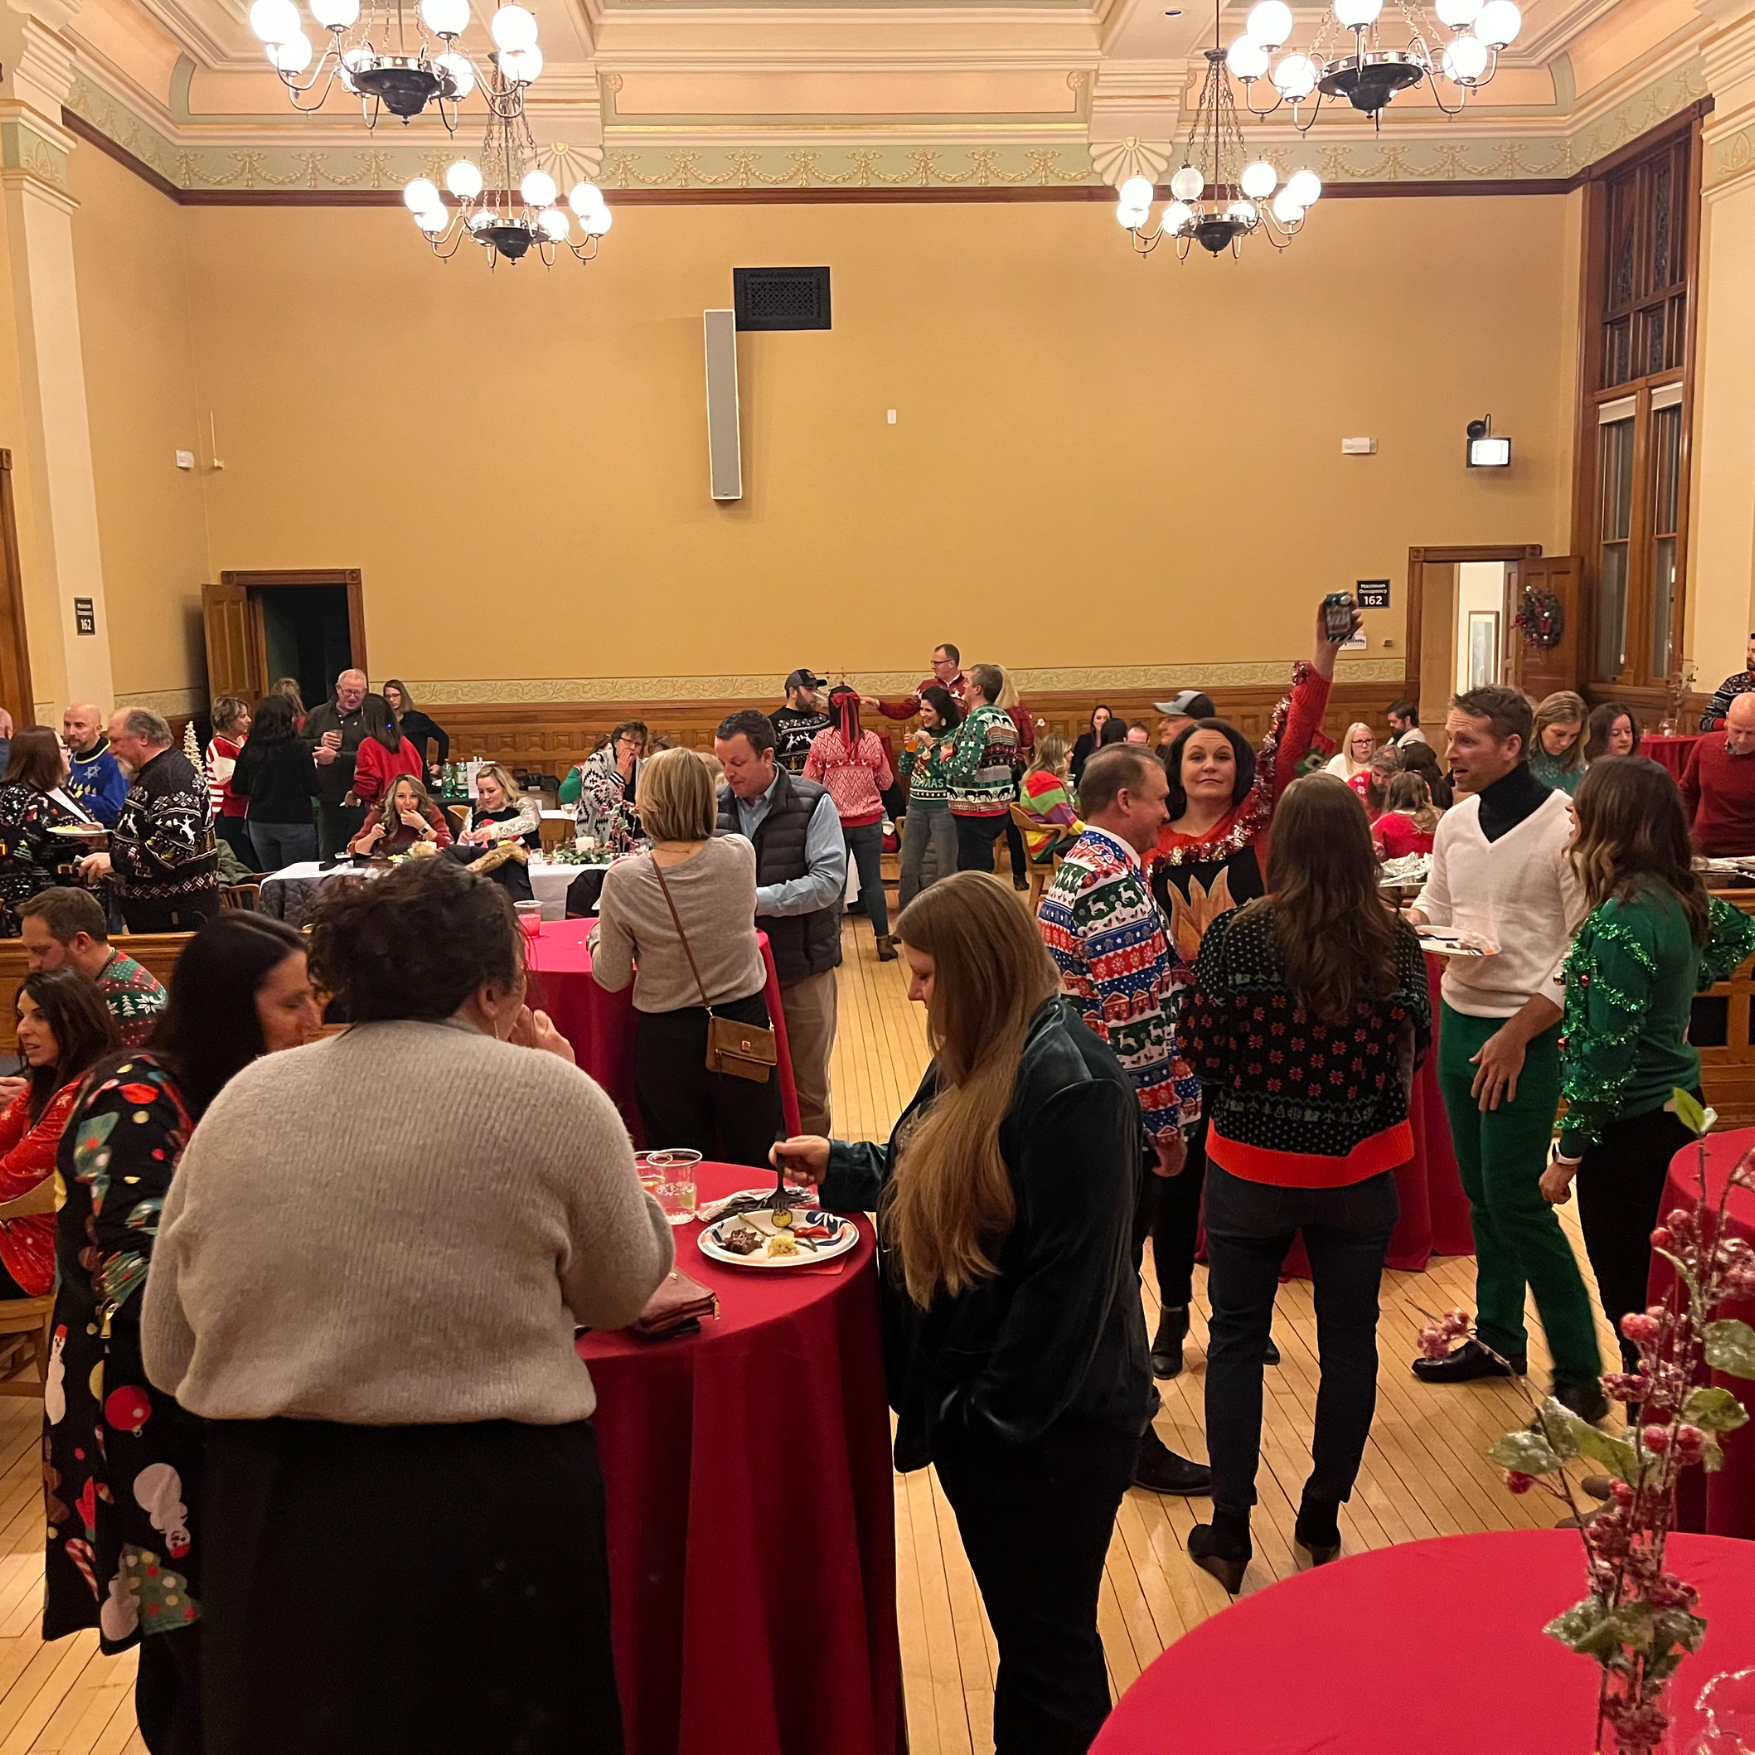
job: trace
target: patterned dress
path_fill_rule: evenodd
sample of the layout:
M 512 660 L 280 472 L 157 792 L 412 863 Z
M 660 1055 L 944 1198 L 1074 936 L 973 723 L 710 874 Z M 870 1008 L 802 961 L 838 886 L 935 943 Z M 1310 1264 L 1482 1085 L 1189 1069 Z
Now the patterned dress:
M 50 1363 L 45 1393 L 44 1474 L 47 1529 L 43 1636 L 48 1639 L 96 1626 L 105 1653 L 126 1649 L 144 1634 L 174 1631 L 196 1620 L 194 1509 L 198 1500 L 203 1423 L 147 1380 L 140 1354 L 140 1306 L 163 1201 L 193 1125 L 175 1086 L 151 1055 L 142 1053 L 123 1061 L 78 1106 L 62 1138 L 59 1167 L 66 1198 L 58 1217 L 56 1243 L 59 1290 L 52 1320 Z
M 1037 922 L 1041 936 L 1061 975 L 1064 989 L 1093 1033 L 1110 1047 L 1127 1071 L 1139 1097 L 1146 1135 L 1161 1144 L 1181 1126 L 1193 1126 L 1200 1113 L 1200 1089 L 1176 1042 L 1177 989 L 1162 920 L 1137 861 L 1113 836 L 1088 828 L 1067 855 L 1043 901 Z

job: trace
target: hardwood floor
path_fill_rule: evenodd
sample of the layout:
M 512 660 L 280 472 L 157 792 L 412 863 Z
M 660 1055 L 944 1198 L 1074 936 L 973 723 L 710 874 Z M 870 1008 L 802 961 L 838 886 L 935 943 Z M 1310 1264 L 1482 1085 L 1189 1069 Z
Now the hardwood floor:
M 1548 1524 L 1558 1515 L 1547 1498 L 1510 1496 L 1483 1452 L 1492 1440 L 1525 1417 L 1523 1399 L 1509 1383 L 1423 1389 L 1407 1372 L 1424 1315 L 1473 1301 L 1473 1260 L 1450 1258 L 1423 1274 L 1388 1274 L 1384 1286 L 1378 1411 L 1357 1492 L 1340 1520 L 1349 1552 L 1434 1535 Z M 0 1401 L 0 1755 L 145 1755 L 132 1714 L 133 1656 L 102 1657 L 92 1632 L 44 1646 L 39 1636 L 43 1528 L 39 1463 L 40 1405 L 24 1399 Z M 919 1755 L 984 1755 L 991 1750 L 992 1688 L 998 1653 L 950 1511 L 929 1471 L 897 1478 L 898 1597 L 911 1747 Z M 1210 1504 L 1135 1491 L 1123 1503 L 1107 1565 L 1100 1618 L 1113 1686 L 1119 1693 L 1169 1642 L 1227 1605 L 1224 1591 L 1186 1557 L 1186 1535 Z M 884 1138 L 928 1060 L 922 1011 L 907 1002 L 905 964 L 877 962 L 868 924 L 850 919 L 840 985 L 839 1038 L 832 1068 L 837 1129 L 848 1137 Z M 1281 1288 L 1274 1331 L 1285 1362 L 1266 1372 L 1264 1460 L 1254 1534 L 1257 1552 L 1244 1588 L 1254 1591 L 1296 1570 L 1290 1530 L 1306 1470 L 1318 1373 L 1309 1282 L 1292 1281 Z M 1202 1270 L 1185 1373 L 1166 1386 L 1158 1428 L 1173 1449 L 1204 1458 L 1201 1406 L 1206 1335 Z M 1532 1382 L 1545 1382 L 1548 1361 L 1538 1339 L 1532 1349 Z M 1562 1215 L 1582 1260 L 1571 1207 Z M 1157 1320 L 1152 1294 L 1145 1290 L 1148 1325 Z

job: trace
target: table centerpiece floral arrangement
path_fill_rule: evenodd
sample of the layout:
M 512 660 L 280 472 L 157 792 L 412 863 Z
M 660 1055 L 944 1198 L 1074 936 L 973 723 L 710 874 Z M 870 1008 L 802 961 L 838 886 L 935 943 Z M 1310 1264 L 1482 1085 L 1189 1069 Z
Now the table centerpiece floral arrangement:
M 1732 1390 L 1711 1382 L 1711 1371 L 1755 1379 L 1755 1331 L 1747 1322 L 1717 1314 L 1726 1300 L 1755 1296 L 1755 1247 L 1728 1231 L 1725 1211 L 1732 1188 L 1755 1189 L 1755 1150 L 1744 1154 L 1732 1168 L 1715 1204 L 1708 1186 L 1705 1139 L 1717 1116 L 1678 1088 L 1667 1106 L 1697 1135 L 1698 1197 L 1693 1212 L 1678 1208 L 1663 1216 L 1651 1238 L 1653 1250 L 1670 1263 L 1676 1277 L 1665 1302 L 1622 1318 L 1622 1332 L 1638 1349 L 1639 1369 L 1605 1375 L 1604 1391 L 1627 1405 L 1627 1430 L 1616 1436 L 1591 1425 L 1551 1396 L 1536 1407 L 1530 1424 L 1499 1439 L 1488 1452 L 1514 1494 L 1540 1487 L 1568 1505 L 1585 1549 L 1587 1596 L 1547 1624 L 1544 1632 L 1600 1665 L 1596 1745 L 1627 1755 L 1652 1755 L 1661 1749 L 1670 1720 L 1662 1704 L 1664 1690 L 1686 1656 L 1698 1649 L 1707 1627 L 1695 1588 L 1667 1569 L 1666 1542 L 1674 1522 L 1676 1486 L 1684 1469 L 1713 1471 L 1723 1467 L 1722 1437 L 1748 1424 L 1749 1414 Z M 1596 1512 L 1582 1513 L 1564 1465 L 1581 1457 L 1599 1465 L 1609 1476 L 1608 1501 Z M 1428 1357 L 1440 1357 L 1473 1326 L 1465 1312 L 1452 1311 L 1421 1329 L 1421 1347 Z M 1615 1741 L 1604 1746 L 1605 1725 Z

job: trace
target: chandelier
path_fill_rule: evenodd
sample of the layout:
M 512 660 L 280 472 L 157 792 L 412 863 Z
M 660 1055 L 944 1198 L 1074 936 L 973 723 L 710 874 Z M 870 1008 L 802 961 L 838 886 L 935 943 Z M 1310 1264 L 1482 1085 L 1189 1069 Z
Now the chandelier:
M 598 186 L 583 181 L 570 190 L 565 208 L 559 205 L 556 179 L 539 164 L 539 152 L 522 104 L 511 103 L 504 76 L 491 71 L 481 87 L 489 112 L 479 164 L 466 157 L 454 161 L 445 171 L 445 184 L 457 207 L 449 210 L 435 182 L 422 176 L 404 186 L 404 201 L 438 257 L 448 261 L 468 239 L 483 247 L 492 268 L 502 259 L 516 264 L 534 249 L 546 266 L 552 266 L 563 248 L 584 264 L 596 256 L 600 239 L 610 230 L 613 220 Z M 575 218 L 583 234 L 576 243 L 571 235 Z
M 1226 71 L 1227 53 L 1218 46 L 1220 0 L 1215 0 L 1215 46 L 1204 52 L 1207 66 L 1196 110 L 1185 145 L 1184 162 L 1170 180 L 1172 198 L 1163 209 L 1156 230 L 1146 229 L 1154 188 L 1147 176 L 1133 175 L 1121 184 L 1116 214 L 1140 255 L 1148 255 L 1167 239 L 1173 240 L 1181 260 L 1195 243 L 1215 256 L 1228 249 L 1240 257 L 1243 238 L 1259 233 L 1281 251 L 1301 228 L 1308 208 L 1323 193 L 1320 178 L 1308 169 L 1296 171 L 1281 188 L 1278 169 L 1265 158 L 1250 159 Z M 1282 0 L 1262 0 L 1262 7 Z
M 488 26 L 495 48 L 484 70 L 457 43 L 471 19 L 471 0 L 419 0 L 419 26 L 411 35 L 399 0 L 339 0 L 308 0 L 313 20 L 330 38 L 318 55 L 294 0 L 253 0 L 248 19 L 297 110 L 308 113 L 321 109 L 336 79 L 348 93 L 360 96 L 367 128 L 374 127 L 383 107 L 406 123 L 434 102 L 447 131 L 455 131 L 459 105 L 480 85 L 492 104 L 522 110 L 524 92 L 544 66 L 536 17 L 520 3 L 501 4 Z
M 1247 15 L 1245 34 L 1230 46 L 1226 59 L 1230 72 L 1243 83 L 1246 105 L 1255 116 L 1270 115 L 1283 104 L 1291 107 L 1293 123 L 1304 133 L 1314 124 L 1324 97 L 1342 98 L 1381 126 L 1381 113 L 1398 93 L 1427 80 L 1435 103 L 1447 115 L 1459 115 L 1470 93 L 1493 80 L 1500 54 L 1521 32 L 1522 14 L 1513 0 L 1434 0 L 1438 26 L 1432 24 L 1418 0 L 1393 0 L 1387 18 L 1384 0 L 1335 0 L 1309 48 L 1273 58 L 1294 31 L 1294 17 L 1285 0 L 1260 0 Z M 1254 85 L 1266 76 L 1276 94 L 1272 104 L 1259 108 L 1251 95 Z M 1300 110 L 1314 95 L 1315 103 L 1306 115 Z

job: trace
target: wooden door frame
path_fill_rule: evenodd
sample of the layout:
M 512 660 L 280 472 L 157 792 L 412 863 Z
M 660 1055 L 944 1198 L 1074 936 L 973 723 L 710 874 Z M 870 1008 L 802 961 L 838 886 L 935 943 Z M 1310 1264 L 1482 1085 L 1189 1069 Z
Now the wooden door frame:
M 225 570 L 220 573 L 220 583 L 248 590 L 345 586 L 347 595 L 351 665 L 368 675 L 361 575 L 360 569 L 271 569 L 267 570 Z M 252 633 L 266 652 L 265 635 L 260 598 L 251 597 Z
M 1419 700 L 1422 650 L 1423 596 L 1423 568 L 1426 563 L 1453 564 L 1468 562 L 1520 562 L 1541 558 L 1543 552 L 1541 544 L 1519 545 L 1462 545 L 1410 547 L 1409 552 L 1404 645 L 1404 698 Z M 1506 628 L 1505 637 L 1509 639 L 1510 629 Z
M 7 638 L 0 640 L 0 697 L 12 696 L 17 725 L 21 728 L 35 721 L 36 707 L 30 661 L 22 573 L 18 546 L 11 449 L 0 448 L 0 564 L 4 569 L 3 589 Z

